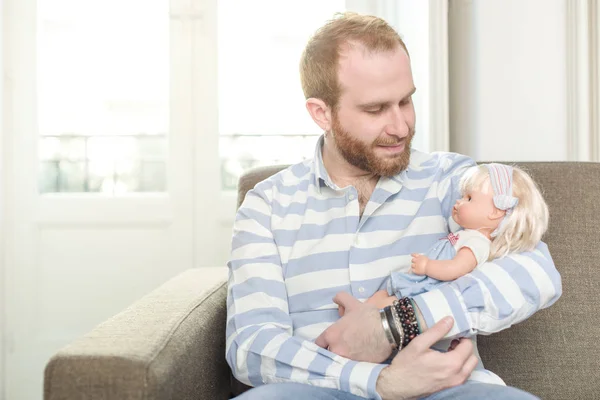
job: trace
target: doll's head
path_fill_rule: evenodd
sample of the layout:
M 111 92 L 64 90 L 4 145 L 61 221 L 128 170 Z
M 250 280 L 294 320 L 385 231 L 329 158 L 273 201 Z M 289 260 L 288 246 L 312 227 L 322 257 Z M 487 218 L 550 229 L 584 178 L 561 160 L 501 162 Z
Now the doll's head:
M 473 201 L 481 200 L 477 210 L 486 220 L 482 227 L 492 230 L 491 237 L 490 259 L 501 257 L 511 252 L 520 252 L 533 250 L 547 230 L 549 215 L 548 208 L 538 187 L 531 177 L 520 168 L 499 164 L 484 164 L 472 168 L 464 175 L 461 181 L 461 193 L 468 198 L 468 193 L 474 193 Z M 457 223 L 462 225 L 460 220 L 455 217 Z M 478 227 L 468 227 L 473 230 Z M 479 195 L 479 199 L 474 198 Z

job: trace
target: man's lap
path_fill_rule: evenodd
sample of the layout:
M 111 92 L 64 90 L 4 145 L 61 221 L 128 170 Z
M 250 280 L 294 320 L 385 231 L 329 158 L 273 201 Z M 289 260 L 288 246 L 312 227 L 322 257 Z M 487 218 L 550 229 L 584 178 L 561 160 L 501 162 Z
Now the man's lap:
M 252 389 L 235 398 L 241 400 L 265 400 L 289 398 L 302 400 L 306 399 L 317 400 L 363 400 L 363 398 L 349 393 L 337 390 L 296 383 L 279 383 L 275 384 L 268 384 Z M 451 399 L 472 400 L 480 399 L 493 400 L 533 400 L 538 398 L 526 392 L 512 387 L 506 386 L 468 381 L 466 384 L 441 391 L 425 398 L 427 400 L 447 400 Z

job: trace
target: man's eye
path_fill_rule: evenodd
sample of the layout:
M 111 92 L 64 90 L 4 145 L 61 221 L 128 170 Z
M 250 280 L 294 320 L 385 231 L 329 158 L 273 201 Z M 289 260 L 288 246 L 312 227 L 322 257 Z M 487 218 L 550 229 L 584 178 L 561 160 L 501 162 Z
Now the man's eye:
M 378 108 L 380 109 L 372 110 L 366 110 L 367 113 L 372 114 L 380 114 L 383 110 L 383 108 Z

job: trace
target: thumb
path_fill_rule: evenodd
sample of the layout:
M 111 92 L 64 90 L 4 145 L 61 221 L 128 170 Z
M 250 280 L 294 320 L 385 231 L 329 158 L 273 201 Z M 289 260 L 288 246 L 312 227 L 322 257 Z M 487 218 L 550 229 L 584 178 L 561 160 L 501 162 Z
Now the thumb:
M 415 344 L 420 347 L 424 350 L 428 349 L 434 345 L 434 344 L 443 339 L 445 335 L 449 333 L 454 323 L 454 319 L 450 316 L 446 316 L 424 332 L 411 341 L 410 345 L 414 343 L 413 348 Z
M 344 307 L 346 312 L 350 311 L 358 306 L 362 304 L 362 303 L 347 292 L 338 292 L 332 300 L 339 306 Z

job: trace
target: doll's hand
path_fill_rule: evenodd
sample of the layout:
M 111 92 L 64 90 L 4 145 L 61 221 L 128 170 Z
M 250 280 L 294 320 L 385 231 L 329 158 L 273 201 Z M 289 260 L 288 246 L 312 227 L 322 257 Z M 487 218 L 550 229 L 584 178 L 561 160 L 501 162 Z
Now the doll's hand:
M 411 269 L 414 274 L 421 275 L 426 275 L 427 265 L 429 259 L 427 256 L 420 254 L 414 253 L 410 255 L 412 256 Z

